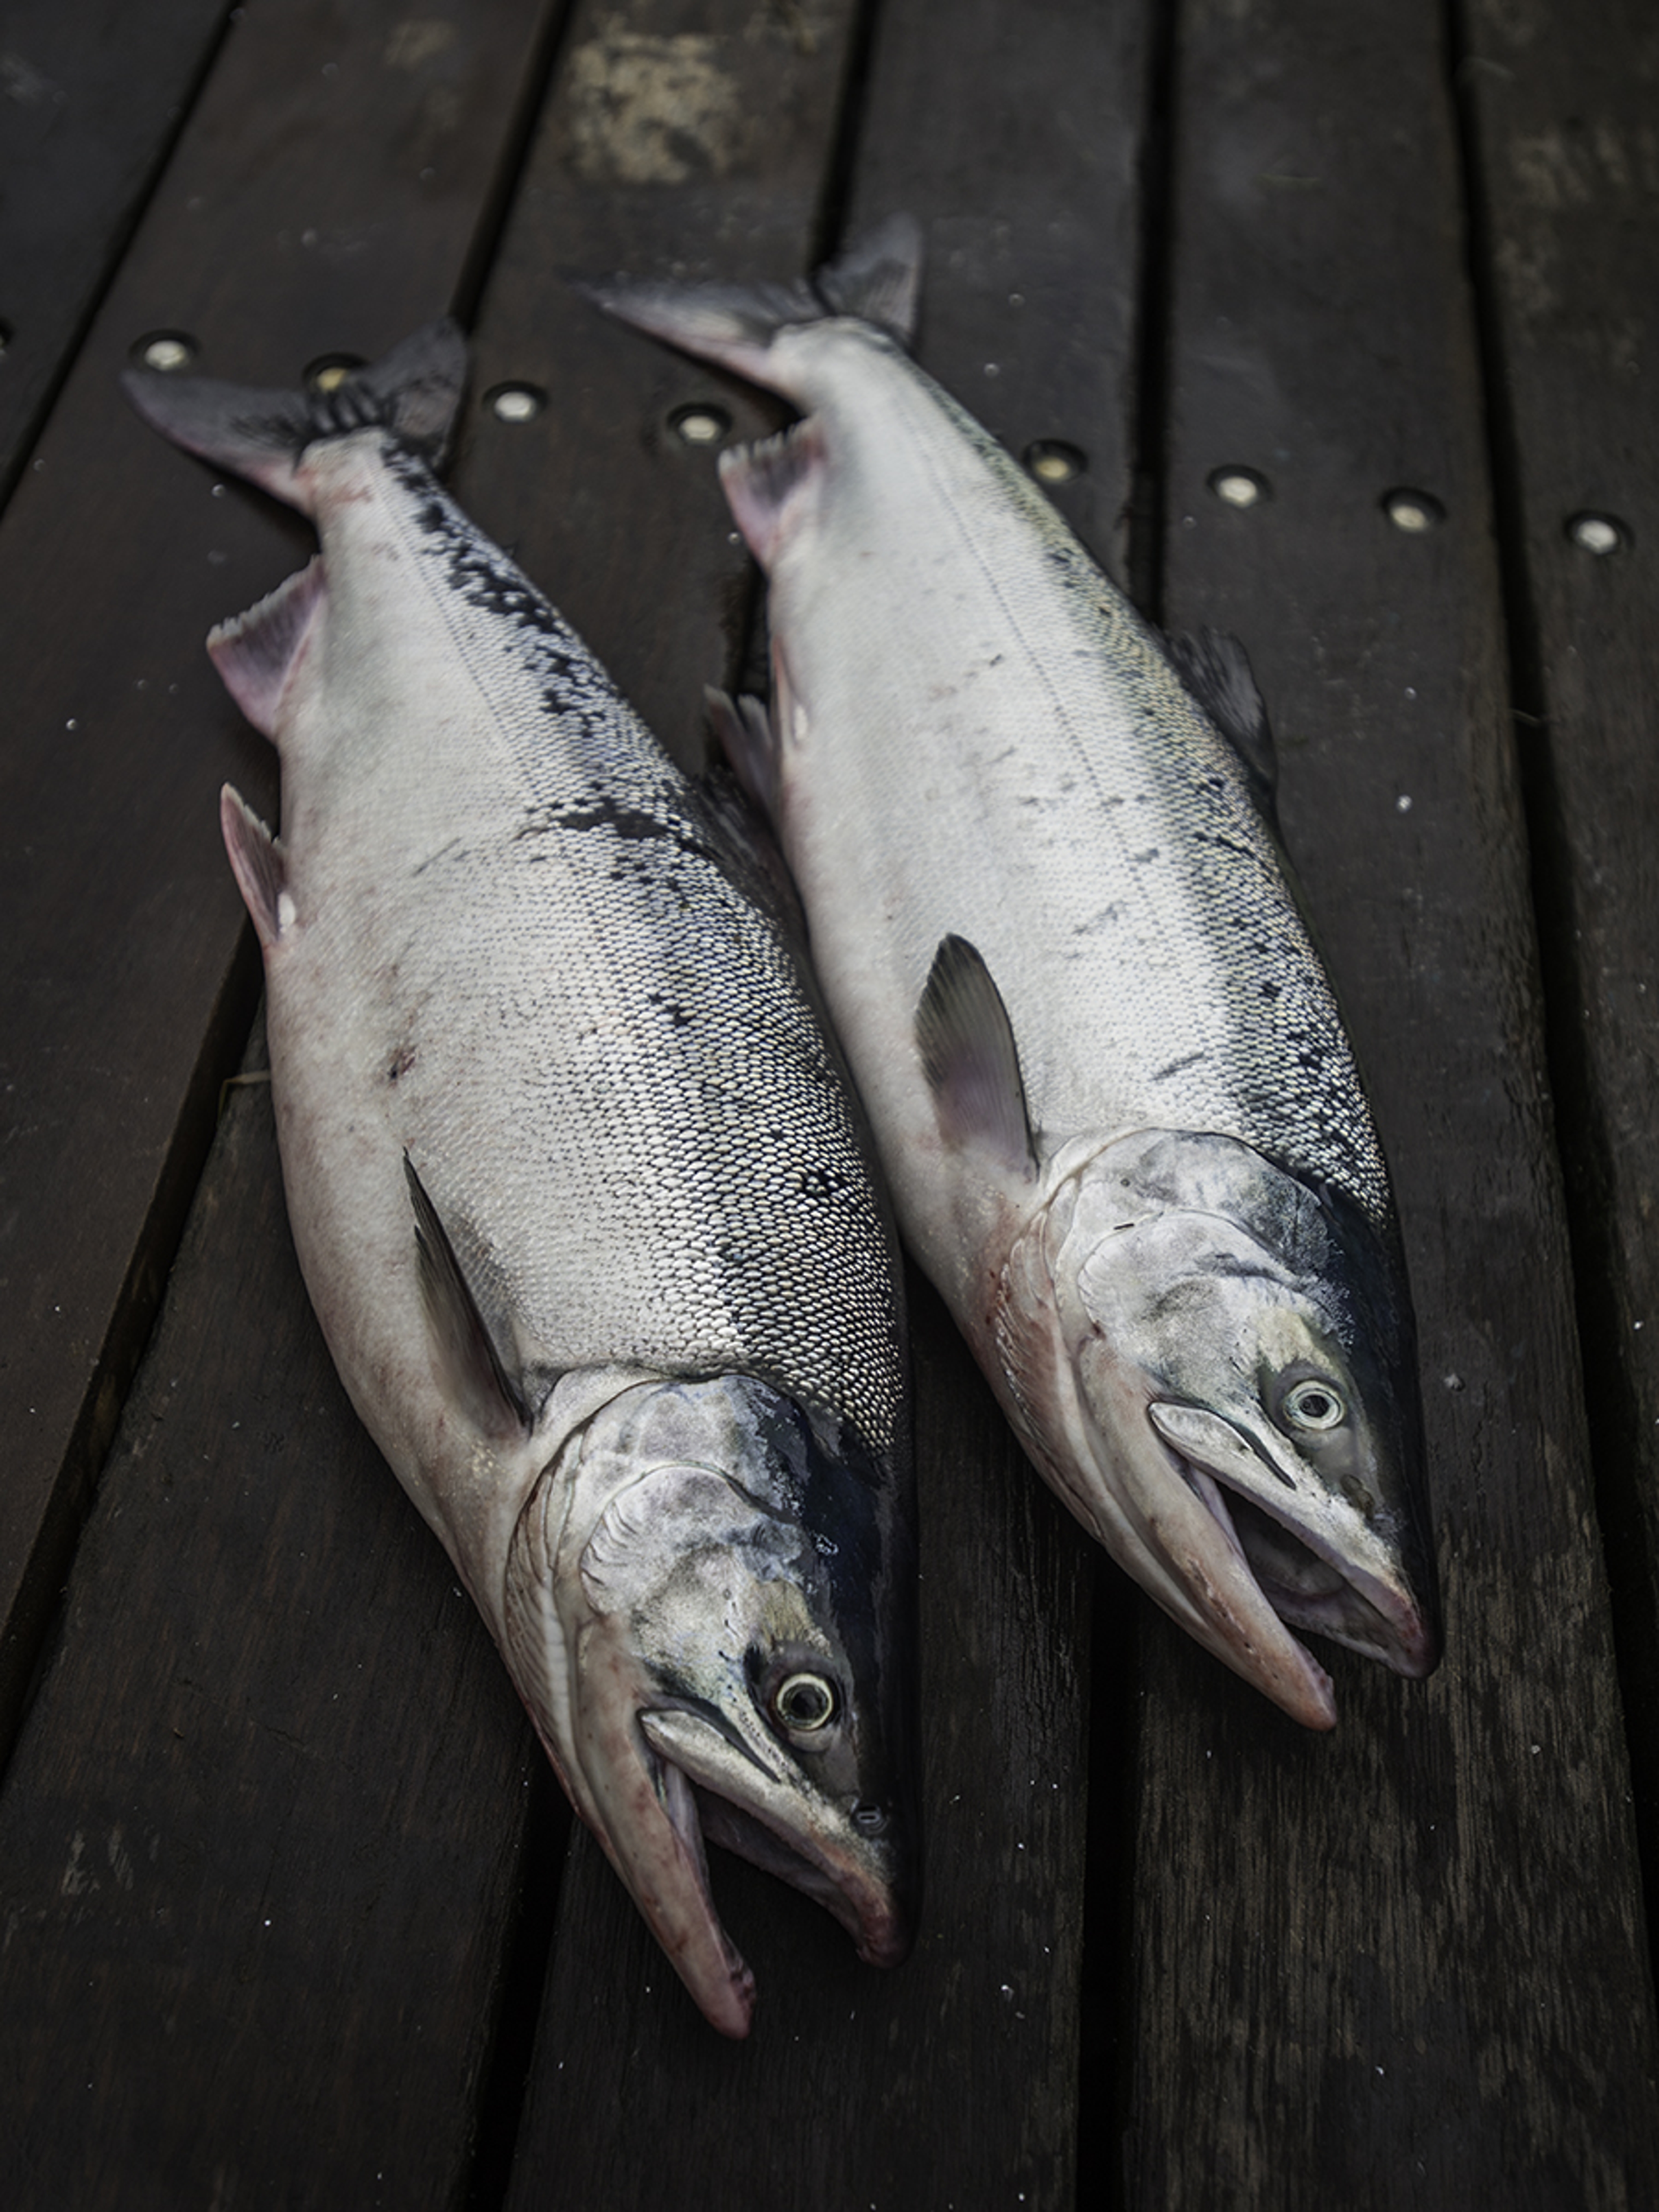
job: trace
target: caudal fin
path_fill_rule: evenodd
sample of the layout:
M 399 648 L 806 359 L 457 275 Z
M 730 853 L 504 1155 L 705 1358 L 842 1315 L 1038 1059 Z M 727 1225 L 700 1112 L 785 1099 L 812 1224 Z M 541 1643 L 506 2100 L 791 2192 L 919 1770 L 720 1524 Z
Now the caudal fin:
M 297 465 L 305 448 L 318 441 L 378 425 L 386 428 L 436 465 L 442 462 L 468 370 L 465 340 L 456 324 L 447 319 L 416 331 L 377 362 L 353 370 L 331 390 L 270 391 L 143 368 L 125 371 L 121 382 L 128 398 L 144 420 L 179 446 L 248 479 L 284 502 L 310 511 L 298 477 Z
M 576 284 L 575 289 L 606 313 L 693 355 L 710 360 L 764 386 L 784 389 L 767 358 L 773 338 L 782 329 L 836 317 L 854 317 L 879 326 L 908 345 L 915 331 L 921 270 L 921 228 L 913 216 L 901 214 L 890 218 L 808 280 L 787 283 L 686 285 L 624 277 Z

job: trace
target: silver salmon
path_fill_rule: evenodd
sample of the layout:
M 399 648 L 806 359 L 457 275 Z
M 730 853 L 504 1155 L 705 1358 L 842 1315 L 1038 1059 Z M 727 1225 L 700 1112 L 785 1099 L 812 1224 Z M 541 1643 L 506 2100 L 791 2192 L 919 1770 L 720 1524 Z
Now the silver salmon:
M 804 900 L 818 975 L 869 1112 L 907 1239 L 960 1322 L 1031 1459 L 1085 1525 L 1198 1641 L 1310 1727 L 1334 1724 L 1331 1680 L 1291 1630 L 1309 1630 L 1416 1676 L 1433 1669 L 1439 1645 L 1412 1315 L 1390 1183 L 1341 1021 L 1287 881 L 1273 818 L 1271 738 L 1242 647 L 1211 635 L 1171 653 L 1097 568 L 1023 471 L 906 353 L 921 268 L 917 231 L 902 218 L 809 286 L 688 288 L 624 280 L 581 289 L 617 317 L 787 398 L 805 417 L 780 437 L 720 457 L 728 503 L 769 580 L 773 702 L 713 702 L 728 754 L 772 817 Z
M 314 518 L 321 555 L 259 605 L 213 633 L 208 647 L 232 695 L 281 752 L 283 832 L 275 839 L 228 788 L 221 805 L 228 852 L 264 951 L 273 1091 L 290 1220 L 308 1291 L 351 1400 L 487 1620 L 554 1765 L 697 2003 L 726 2034 L 747 2032 L 754 1984 L 710 1902 L 704 1836 L 742 1852 L 824 1903 L 874 1963 L 896 1963 L 909 1942 L 916 1886 L 913 1497 L 897 1252 L 857 1110 L 790 942 L 787 915 L 720 797 L 679 774 L 547 600 L 460 512 L 434 477 L 466 373 L 459 332 L 439 325 L 326 394 L 271 392 L 135 371 L 128 392 L 156 428 Z

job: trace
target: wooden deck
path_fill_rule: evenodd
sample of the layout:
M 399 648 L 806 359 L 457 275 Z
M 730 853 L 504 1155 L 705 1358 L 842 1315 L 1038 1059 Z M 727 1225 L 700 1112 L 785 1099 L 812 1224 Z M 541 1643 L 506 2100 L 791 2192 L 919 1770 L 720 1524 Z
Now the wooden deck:
M 15 1 L 0 21 L 0 2202 L 15 2212 L 540 2206 L 804 2212 L 1643 2208 L 1659 2204 L 1659 2040 L 1644 1889 L 1659 1834 L 1659 34 L 1643 0 L 577 0 Z M 674 434 L 676 410 L 707 400 L 743 435 L 769 419 L 753 396 L 601 321 L 562 288 L 562 270 L 790 274 L 897 208 L 927 228 L 921 357 L 1016 451 L 1058 439 L 1087 463 L 1055 495 L 1085 538 L 1160 620 L 1234 629 L 1249 647 L 1280 738 L 1283 818 L 1367 1074 L 1398 1185 L 1419 1318 L 1449 1656 L 1427 1686 L 1337 1658 L 1339 1731 L 1307 1736 L 1182 1639 L 1090 1546 L 1028 1472 L 931 1293 L 915 1294 L 923 1510 L 928 1902 L 917 1955 L 884 1978 L 805 1900 L 732 1862 L 715 1886 L 762 1987 L 753 2040 L 731 2047 L 704 2027 L 556 1789 L 478 1619 L 344 1403 L 295 1273 L 263 1085 L 258 963 L 218 838 L 220 781 L 276 808 L 275 759 L 222 694 L 201 639 L 303 557 L 295 519 L 167 450 L 124 409 L 115 377 L 141 339 L 185 333 L 210 373 L 283 385 L 333 351 L 368 357 L 453 305 L 477 340 L 457 492 L 579 625 L 665 740 L 694 750 L 702 686 L 753 665 L 756 597 L 704 447 Z M 525 424 L 483 404 L 507 380 L 549 395 Z M 1227 469 L 1255 471 L 1267 495 L 1239 507 L 1211 488 Z M 1401 489 L 1438 526 L 1402 529 L 1385 505 Z

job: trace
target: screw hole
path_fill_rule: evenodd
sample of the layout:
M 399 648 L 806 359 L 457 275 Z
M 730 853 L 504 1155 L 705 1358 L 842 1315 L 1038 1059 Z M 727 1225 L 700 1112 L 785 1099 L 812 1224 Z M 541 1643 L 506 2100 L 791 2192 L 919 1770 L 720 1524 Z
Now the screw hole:
M 308 364 L 304 373 L 304 383 L 308 389 L 322 394 L 331 393 L 337 390 L 352 371 L 364 366 L 362 356 L 344 353 L 322 356 Z
M 732 428 L 732 419 L 723 408 L 708 402 L 695 402 L 677 409 L 669 417 L 669 427 L 684 444 L 700 449 L 711 449 L 722 442 Z
M 1026 468 L 1036 481 L 1048 488 L 1073 480 L 1085 472 L 1087 465 L 1085 454 L 1076 447 L 1060 441 L 1039 440 L 1027 447 L 1024 459 Z
M 520 425 L 532 421 L 543 411 L 547 403 L 546 394 L 538 387 L 524 383 L 509 383 L 496 386 L 485 396 L 485 404 L 496 419 L 509 425 Z
M 159 331 L 149 333 L 137 341 L 131 350 L 134 358 L 143 365 L 160 373 L 171 374 L 185 368 L 197 359 L 199 349 L 192 337 L 179 331 Z
M 1239 509 L 1248 508 L 1271 497 L 1270 485 L 1265 477 L 1255 470 L 1235 465 L 1216 468 L 1206 479 L 1208 488 L 1223 503 Z
M 1407 534 L 1425 534 L 1438 527 L 1445 520 L 1445 507 L 1431 495 L 1405 487 L 1387 492 L 1381 503 L 1383 512 L 1396 528 Z
M 1627 526 L 1610 514 L 1589 511 L 1572 515 L 1566 526 L 1566 533 L 1571 544 L 1595 556 L 1606 556 L 1624 549 L 1631 542 Z

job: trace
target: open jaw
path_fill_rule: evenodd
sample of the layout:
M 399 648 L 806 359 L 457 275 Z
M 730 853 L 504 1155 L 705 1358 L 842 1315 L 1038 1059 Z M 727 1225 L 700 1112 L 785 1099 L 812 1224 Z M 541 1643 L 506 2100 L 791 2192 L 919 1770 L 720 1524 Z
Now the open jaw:
M 1234 1574 L 1247 1578 L 1261 1606 L 1269 1610 L 1328 1719 L 1297 1711 L 1313 1727 L 1333 1725 L 1336 1713 L 1329 1678 L 1290 1630 L 1299 1629 L 1328 1638 L 1406 1676 L 1420 1677 L 1431 1672 L 1438 1656 L 1434 1635 L 1391 1547 L 1354 1507 L 1277 1468 L 1232 1424 L 1202 1408 L 1153 1401 L 1146 1412 L 1171 1467 L 1205 1509 L 1230 1554 Z
M 866 1963 L 892 1966 L 907 1955 L 912 1930 L 902 1872 L 902 1823 L 888 1808 L 856 1803 L 845 1813 L 835 1799 L 813 1789 L 786 1753 L 775 1752 L 775 1765 L 701 1711 L 671 1705 L 643 1708 L 639 1715 L 641 1733 L 658 1765 L 675 1768 L 689 1792 L 690 1817 L 700 1820 L 702 1834 L 818 1901 L 847 1929 Z
M 805 1790 L 768 1788 L 786 1777 L 757 1771 L 753 1790 L 733 1776 L 754 1754 L 729 1747 L 702 1716 L 677 1706 L 647 1706 L 635 1716 L 629 1773 L 620 1793 L 599 1792 L 600 1808 L 611 1817 L 589 1818 L 665 1953 L 711 2025 L 733 2039 L 747 2035 L 755 2001 L 755 1979 L 718 1918 L 710 1888 L 706 1840 L 732 1850 L 824 1905 L 851 1934 L 862 1960 L 878 1966 L 897 1965 L 909 1948 L 911 1916 L 884 1859 L 891 1848 L 879 1834 L 866 1838 L 830 1805 L 811 1798 Z M 783 1812 L 764 1801 L 783 1796 Z

